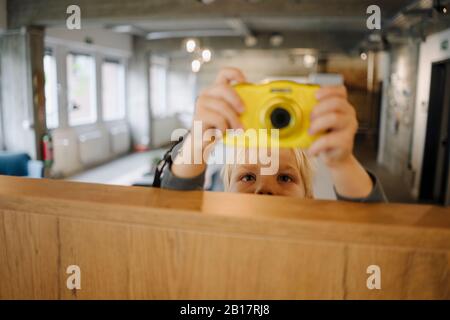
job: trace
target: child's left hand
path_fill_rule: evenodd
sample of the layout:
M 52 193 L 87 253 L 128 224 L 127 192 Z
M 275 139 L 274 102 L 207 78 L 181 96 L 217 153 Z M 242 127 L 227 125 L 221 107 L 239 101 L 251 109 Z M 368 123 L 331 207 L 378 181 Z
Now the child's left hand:
M 319 102 L 314 108 L 311 114 L 311 120 L 310 131 L 312 135 L 321 132 L 325 133 L 312 144 L 308 151 L 310 156 L 315 156 L 320 155 L 330 170 L 334 185 L 337 193 L 342 196 L 350 198 L 367 198 L 373 189 L 373 184 L 372 180 L 366 171 L 353 155 L 353 150 L 354 140 L 358 125 L 354 107 L 347 101 L 347 92 L 344 86 L 335 86 L 333 87 L 324 87 L 318 90 L 316 96 Z
M 310 134 L 316 134 L 321 132 L 325 133 L 313 143 L 308 151 L 310 156 L 314 156 L 321 155 L 326 165 L 330 167 L 338 166 L 339 164 L 344 163 L 352 157 L 353 151 L 354 139 L 358 126 L 355 109 L 347 100 L 347 92 L 345 86 L 330 86 L 321 88 L 317 91 L 316 96 L 318 103 L 314 108 L 311 114 Z

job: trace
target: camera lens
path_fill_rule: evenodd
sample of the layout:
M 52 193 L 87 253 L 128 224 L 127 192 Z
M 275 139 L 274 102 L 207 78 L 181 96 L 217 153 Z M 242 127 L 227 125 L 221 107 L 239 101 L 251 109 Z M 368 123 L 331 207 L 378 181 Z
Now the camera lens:
M 285 109 L 281 107 L 276 107 L 272 112 L 270 117 L 273 127 L 277 129 L 281 129 L 288 126 L 291 120 L 291 116 L 289 112 Z

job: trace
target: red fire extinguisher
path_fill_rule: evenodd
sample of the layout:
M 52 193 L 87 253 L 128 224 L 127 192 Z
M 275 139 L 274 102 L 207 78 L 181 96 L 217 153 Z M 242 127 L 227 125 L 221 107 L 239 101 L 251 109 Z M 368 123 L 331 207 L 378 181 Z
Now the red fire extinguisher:
M 48 131 L 43 137 L 42 141 L 43 155 L 43 159 L 45 167 L 50 168 L 53 164 L 54 160 L 53 147 L 53 143 L 51 135 Z

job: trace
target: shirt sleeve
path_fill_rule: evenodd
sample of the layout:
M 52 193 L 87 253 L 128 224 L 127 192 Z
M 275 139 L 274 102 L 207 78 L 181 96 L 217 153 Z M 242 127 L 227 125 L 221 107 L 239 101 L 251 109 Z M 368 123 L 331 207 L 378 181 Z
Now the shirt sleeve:
M 192 190 L 203 190 L 205 179 L 205 172 L 195 177 L 189 178 L 184 178 L 178 177 L 174 175 L 169 167 L 166 167 L 163 172 L 163 176 L 161 182 L 161 187 L 166 189 L 181 190 L 185 191 Z
M 178 177 L 173 174 L 171 170 L 171 166 L 167 166 L 163 169 L 161 183 L 161 188 L 167 189 L 187 191 L 192 190 L 203 190 L 205 182 L 205 172 L 204 172 L 197 176 L 190 178 L 186 178 Z M 184 142 L 182 142 L 174 147 L 171 156 L 173 162 L 177 154 L 179 153 Z
M 357 202 L 366 203 L 375 203 L 379 202 L 384 203 L 388 202 L 388 200 L 385 194 L 382 186 L 378 178 L 371 172 L 367 170 L 366 170 L 370 177 L 373 183 L 373 187 L 371 192 L 367 197 L 361 198 L 352 198 L 343 196 L 338 194 L 335 188 L 334 189 L 335 192 L 337 197 L 337 200 Z

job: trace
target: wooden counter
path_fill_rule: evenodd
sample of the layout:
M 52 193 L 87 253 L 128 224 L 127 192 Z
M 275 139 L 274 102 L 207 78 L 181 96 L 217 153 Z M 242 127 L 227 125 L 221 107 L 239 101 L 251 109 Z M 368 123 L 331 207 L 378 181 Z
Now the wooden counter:
M 302 200 L 284 197 L 202 192 L 181 192 L 147 188 L 111 186 L 48 180 L 39 180 L 0 176 L 0 298 L 90 299 L 94 298 L 193 299 L 312 299 L 381 299 L 402 298 L 450 299 L 450 209 L 436 206 L 395 204 L 361 204 L 345 202 Z M 81 290 L 69 290 L 66 286 L 68 265 L 78 265 L 81 269 Z M 366 283 L 370 264 L 381 268 L 381 289 L 368 290 Z

